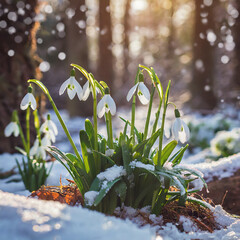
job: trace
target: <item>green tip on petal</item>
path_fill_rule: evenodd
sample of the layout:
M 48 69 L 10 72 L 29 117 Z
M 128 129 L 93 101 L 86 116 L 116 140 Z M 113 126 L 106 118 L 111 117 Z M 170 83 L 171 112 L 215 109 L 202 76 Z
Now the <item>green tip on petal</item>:
M 140 72 L 138 77 L 139 81 L 140 82 L 144 82 L 144 77 L 142 72 Z
M 50 120 L 51 118 L 50 114 L 47 115 L 47 120 Z
M 70 75 L 75 77 L 75 70 L 74 67 L 71 71 Z
M 110 94 L 110 90 L 107 86 L 105 89 L 105 94 Z
M 175 109 L 175 116 L 176 118 L 180 118 L 181 114 L 180 116 L 180 113 L 178 109 Z
M 32 93 L 32 88 L 31 84 L 29 84 L 28 89 L 28 93 Z

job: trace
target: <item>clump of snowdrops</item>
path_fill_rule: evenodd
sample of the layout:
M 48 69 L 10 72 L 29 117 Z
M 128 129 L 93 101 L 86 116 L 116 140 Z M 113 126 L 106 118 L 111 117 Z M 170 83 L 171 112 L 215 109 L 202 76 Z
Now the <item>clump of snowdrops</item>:
M 169 102 L 170 80 L 165 92 L 159 79 L 153 68 L 150 68 L 140 65 L 138 69 L 133 87 L 129 91 L 127 95 L 127 100 L 132 102 L 131 120 L 121 118 L 125 125 L 122 131 L 117 138 L 113 138 L 112 116 L 116 114 L 116 105 L 110 94 L 110 90 L 105 82 L 96 80 L 93 75 L 81 67 L 75 64 L 70 64 L 73 68 L 70 78 L 63 83 L 59 91 L 60 96 L 66 91 L 71 100 L 76 96 L 81 100 L 86 100 L 91 94 L 93 99 L 93 123 L 88 119 L 85 120 L 85 129 L 79 132 L 81 152 L 77 149 L 61 116 L 47 88 L 39 81 L 31 78 L 28 82 L 37 84 L 41 88 L 48 98 L 58 118 L 73 149 L 74 153 L 65 153 L 53 146 L 49 147 L 49 153 L 65 166 L 72 177 L 83 196 L 84 196 L 85 206 L 106 213 L 112 213 L 116 208 L 124 205 L 139 208 L 150 205 L 152 213 L 159 214 L 164 205 L 172 201 L 177 200 L 180 205 L 184 205 L 186 201 L 199 201 L 188 195 L 200 189 L 188 189 L 189 183 L 196 179 L 200 179 L 205 183 L 202 178 L 202 174 L 196 170 L 181 166 L 179 166 L 184 153 L 188 146 L 187 145 L 174 152 L 174 150 L 178 143 L 179 136 L 181 135 L 181 141 L 187 141 L 189 137 L 189 130 L 187 126 L 182 120 L 179 111 L 173 103 Z M 165 120 L 168 107 L 171 103 L 175 108 L 175 120 L 172 128 L 172 132 L 175 139 L 171 141 L 165 146 L 163 146 L 163 140 Z M 148 110 L 144 129 L 142 132 L 135 127 L 135 118 L 136 104 L 137 98 L 143 104 L 148 105 Z M 153 98 L 156 93 L 158 96 L 158 108 L 155 115 L 154 123 L 150 130 L 150 118 L 152 110 Z M 107 136 L 106 138 L 98 134 L 98 118 L 104 117 L 107 131 Z M 82 88 L 75 77 L 75 69 L 79 70 L 86 77 L 86 82 Z M 149 74 L 151 81 L 151 87 L 150 92 L 144 83 L 143 70 Z M 159 128 L 158 125 L 160 117 L 162 120 Z M 153 146 L 158 142 L 158 147 Z
M 49 113 L 47 116 L 47 120 L 40 125 L 40 120 L 37 108 L 37 103 L 35 98 L 32 92 L 32 88 L 29 84 L 28 93 L 24 97 L 21 102 L 20 106 L 21 110 L 26 110 L 26 131 L 24 134 L 21 122 L 20 122 L 17 110 L 14 110 L 12 114 L 12 118 L 11 122 L 7 125 L 4 131 L 5 136 L 8 137 L 12 135 L 16 137 L 20 136 L 21 138 L 23 148 L 19 147 L 15 148 L 23 155 L 21 164 L 16 158 L 17 166 L 23 182 L 27 190 L 32 191 L 36 190 L 44 184 L 51 171 L 52 167 L 48 170 L 45 165 L 47 159 L 46 148 L 48 146 L 55 142 L 58 132 L 57 128 L 55 124 L 51 119 Z M 36 135 L 34 143 L 31 148 L 30 133 L 30 120 L 31 116 L 33 114 L 35 131 Z
M 237 153 L 240 152 L 240 128 L 235 128 L 230 131 L 219 131 L 215 137 L 211 140 L 210 145 L 212 153 L 217 157 L 217 159 L 221 157 L 227 157 Z

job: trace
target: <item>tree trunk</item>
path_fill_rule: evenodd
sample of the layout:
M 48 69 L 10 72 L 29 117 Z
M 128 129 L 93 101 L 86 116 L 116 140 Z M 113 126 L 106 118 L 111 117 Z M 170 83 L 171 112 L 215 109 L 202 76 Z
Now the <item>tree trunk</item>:
M 1 21 L 6 27 L 0 29 L 0 37 L 1 41 L 0 48 L 0 57 L 1 61 L 0 70 L 0 84 L 1 88 L 0 95 L 0 116 L 1 114 L 0 123 L 0 152 L 13 152 L 15 146 L 21 146 L 19 139 L 14 137 L 6 138 L 3 134 L 4 129 L 11 120 L 12 111 L 19 108 L 22 97 L 27 93 L 27 87 L 28 85 L 27 80 L 30 78 L 34 78 L 41 79 L 41 74 L 38 68 L 40 60 L 36 54 L 36 42 L 35 35 L 40 23 L 33 21 L 36 14 L 38 4 L 38 0 L 28 0 L 23 2 L 21 8 L 25 11 L 25 15 L 18 14 L 17 4 L 14 4 L 9 1 L 2 1 L 1 8 L 3 13 L 1 17 Z M 25 123 L 25 111 L 20 110 L 19 113 L 20 121 Z M 29 24 L 23 23 L 28 19 Z M 3 9 L 8 9 L 8 12 L 3 11 Z
M 98 69 L 97 80 L 101 81 L 105 81 L 111 89 L 111 92 L 113 92 L 113 81 L 114 77 L 113 66 L 112 45 L 112 31 L 111 26 L 110 5 L 110 0 L 99 0 L 99 50 Z
M 87 41 L 86 30 L 86 14 L 87 8 L 86 10 L 85 0 L 71 0 L 68 7 L 74 10 L 75 12 L 74 16 L 70 19 L 66 19 L 66 47 L 68 64 L 74 63 L 79 65 L 89 71 L 88 47 Z M 82 102 L 76 97 L 72 100 L 68 100 L 68 109 L 71 116 L 82 115 L 87 116 L 92 115 L 92 108 L 87 106 L 91 105 L 91 96 L 86 102 Z M 86 80 L 85 77 L 82 76 L 80 77 L 85 80 L 80 82 L 82 87 Z M 79 76 L 77 72 L 75 76 Z M 77 77 L 77 81 L 79 78 Z
M 204 5 L 204 1 L 202 0 L 195 0 L 195 32 L 193 40 L 193 77 L 192 81 L 190 85 L 192 97 L 191 100 L 191 106 L 195 109 L 199 109 L 208 110 L 212 109 L 216 106 L 217 102 L 216 98 L 214 94 L 214 62 L 215 64 L 214 53 L 215 47 L 214 43 L 214 39 L 216 35 L 214 33 L 215 29 L 214 20 L 214 9 L 216 4 L 218 4 L 218 0 L 213 1 L 212 5 L 208 6 Z M 207 23 L 205 22 L 204 18 L 207 19 Z M 204 6 L 204 8 L 200 7 Z
M 239 95 L 240 89 L 240 39 L 239 35 L 240 31 L 240 1 L 238 0 L 236 0 L 235 3 L 235 8 L 236 8 L 238 12 L 238 17 L 234 20 L 236 20 L 235 24 L 233 28 L 233 34 L 235 45 L 235 62 L 236 60 L 235 66 L 233 78 L 233 83 L 237 89 Z

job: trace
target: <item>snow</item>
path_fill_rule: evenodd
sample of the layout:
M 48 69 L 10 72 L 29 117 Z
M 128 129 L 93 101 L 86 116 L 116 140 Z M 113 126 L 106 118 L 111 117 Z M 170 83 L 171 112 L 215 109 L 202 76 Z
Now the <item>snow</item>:
M 195 164 L 189 164 L 188 167 L 192 167 L 197 169 L 203 173 L 204 177 L 204 178 L 207 182 L 212 181 L 215 176 L 218 179 L 220 179 L 233 176 L 235 172 L 239 169 L 240 169 L 240 153 L 224 158 L 222 158 L 217 161 L 207 162 L 203 162 Z
M 20 179 L 15 161 L 16 157 L 20 162 L 23 155 L 17 154 L 9 154 L 5 153 L 0 155 L 0 171 L 5 172 L 14 168 L 16 174 L 6 179 L 0 179 L 0 225 L 1 239 L 25 240 L 32 239 L 63 239 L 72 238 L 108 240 L 113 239 L 145 239 L 167 240 L 214 239 L 227 240 L 240 239 L 240 221 L 228 214 L 218 205 L 214 207 L 209 206 L 213 212 L 217 222 L 221 228 L 211 233 L 199 230 L 191 220 L 185 217 L 181 216 L 179 222 L 175 225 L 169 222 L 164 226 L 159 226 L 163 221 L 161 216 L 150 215 L 150 219 L 157 225 L 140 227 L 140 220 L 122 220 L 80 207 L 72 207 L 56 202 L 39 200 L 25 197 L 29 196 L 30 192 L 26 191 L 22 182 L 15 182 L 16 179 Z M 184 157 L 182 166 L 196 169 L 202 172 L 206 181 L 208 182 L 215 178 L 221 179 L 225 177 L 231 177 L 240 167 L 240 153 L 215 161 L 207 162 L 206 158 L 211 154 L 209 149 Z M 84 128 L 84 119 L 79 117 L 69 119 L 67 112 L 60 112 L 68 127 L 74 141 L 80 150 L 79 139 L 79 130 Z M 67 171 L 60 163 L 56 161 L 53 166 L 52 172 L 47 180 L 46 185 L 59 185 L 59 180 L 61 175 L 63 184 L 67 184 L 66 178 L 72 179 Z M 70 144 L 66 144 L 66 139 L 62 130 L 54 113 L 51 113 L 52 119 L 57 125 L 59 131 L 56 146 L 64 152 L 72 152 Z M 110 181 L 125 174 L 122 167 L 115 166 L 98 175 L 99 179 L 103 181 Z M 145 117 L 146 108 L 142 107 L 138 107 L 136 114 L 136 120 L 137 128 L 142 128 Z M 148 169 L 154 171 L 154 166 L 133 161 L 130 166 Z M 118 133 L 124 125 L 123 121 L 115 118 L 113 124 Z M 87 192 L 85 196 L 89 202 L 93 202 L 98 192 Z M 217 117 L 211 121 L 206 117 L 203 121 L 209 123 L 210 127 L 214 128 L 219 117 Z M 129 120 L 130 113 L 120 108 L 120 115 Z M 204 131 L 204 129 L 199 133 L 203 139 L 206 135 L 211 135 L 210 131 Z M 106 136 L 106 130 L 104 126 L 99 125 L 100 133 Z M 176 226 L 181 223 L 186 232 L 181 232 Z M 128 208 L 128 214 L 134 216 L 136 210 Z M 47 163 L 46 167 L 50 169 L 51 163 Z M 195 182 L 195 187 L 203 187 Z M 171 166 L 166 166 L 166 168 L 171 168 Z
M 92 206 L 94 202 L 96 197 L 99 193 L 100 192 L 94 191 L 89 191 L 84 194 L 84 198 L 86 203 L 86 205 L 91 206 Z
M 148 227 L 140 229 L 134 224 L 128 220 L 123 221 L 114 217 L 108 217 L 100 213 L 79 207 L 71 207 L 57 202 L 32 199 L 26 198 L 26 197 L 0 191 L 0 217 L 1 221 L 0 225 L 1 233 L 1 239 L 5 240 L 9 239 L 14 240 L 49 239 L 78 239 L 91 240 L 95 239 L 102 240 L 109 240 L 113 238 L 117 240 L 128 239 L 150 240 L 154 239 L 154 232 Z
M 97 178 L 102 181 L 104 180 L 111 181 L 112 181 L 118 178 L 119 177 L 126 175 L 126 170 L 123 169 L 123 166 L 119 166 L 115 165 L 109 168 L 97 175 Z

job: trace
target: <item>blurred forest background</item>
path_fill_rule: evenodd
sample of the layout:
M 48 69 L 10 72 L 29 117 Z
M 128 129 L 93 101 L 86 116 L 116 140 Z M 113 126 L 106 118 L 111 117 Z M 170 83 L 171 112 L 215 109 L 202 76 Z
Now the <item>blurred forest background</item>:
M 187 104 L 194 109 L 207 113 L 222 104 L 231 103 L 238 109 L 240 101 L 240 0 L 44 0 L 0 0 L 0 7 L 0 102 L 0 152 L 11 150 L 15 144 L 12 138 L 6 139 L 3 135 L 3 129 L 10 122 L 12 110 L 19 109 L 20 101 L 26 92 L 27 80 L 32 77 L 43 81 L 49 89 L 60 108 L 67 108 L 72 116 L 77 115 L 91 115 L 91 108 L 86 102 L 70 101 L 63 97 L 59 97 L 58 92 L 61 84 L 69 77 L 70 63 L 79 64 L 94 74 L 96 79 L 106 81 L 111 88 L 111 93 L 119 106 L 126 104 L 126 95 L 129 89 L 133 84 L 138 64 L 153 66 L 164 85 L 170 78 L 173 82 L 172 92 L 179 102 Z M 80 74 L 76 76 L 83 87 L 85 81 Z M 41 109 L 45 108 L 43 100 Z M 25 113 L 19 112 L 23 117 Z

